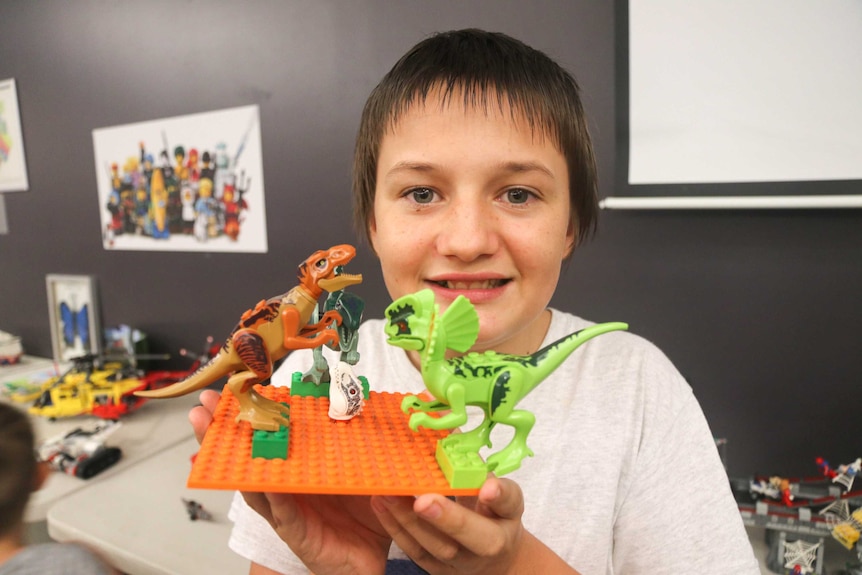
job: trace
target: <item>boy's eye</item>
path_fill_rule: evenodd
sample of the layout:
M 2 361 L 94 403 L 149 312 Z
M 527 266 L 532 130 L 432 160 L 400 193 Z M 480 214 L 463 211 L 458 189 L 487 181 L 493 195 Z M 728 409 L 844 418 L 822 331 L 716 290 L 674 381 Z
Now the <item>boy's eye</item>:
M 434 200 L 435 192 L 429 188 L 421 188 L 415 188 L 409 191 L 410 195 L 415 202 L 421 204 L 427 204 Z
M 506 198 L 509 203 L 516 204 L 523 204 L 529 201 L 532 195 L 532 193 L 522 188 L 514 188 L 506 191 Z

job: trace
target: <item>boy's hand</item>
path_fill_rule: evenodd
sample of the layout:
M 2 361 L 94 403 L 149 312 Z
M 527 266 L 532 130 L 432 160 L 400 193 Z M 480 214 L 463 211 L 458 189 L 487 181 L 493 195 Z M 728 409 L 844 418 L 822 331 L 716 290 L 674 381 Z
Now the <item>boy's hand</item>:
M 220 394 L 213 390 L 205 389 L 200 394 L 199 399 L 202 404 L 191 409 L 188 416 L 194 430 L 195 436 L 198 442 L 201 443 L 207 429 L 212 422 L 213 418 L 213 414 L 220 399 Z
M 521 550 L 525 532 L 521 523 L 524 506 L 523 495 L 518 485 L 511 480 L 497 479 L 491 475 L 482 487 L 477 498 L 462 498 L 456 502 L 435 493 L 416 497 L 374 497 L 372 507 L 383 525 L 401 549 L 421 567 L 432 574 L 453 573 L 499 574 L 506 572 L 508 566 L 513 566 Z
M 248 505 L 269 522 L 275 531 L 312 573 L 319 575 L 337 574 L 342 575 L 364 575 L 384 572 L 389 551 L 392 540 L 371 510 L 369 497 L 355 496 L 311 495 L 278 493 L 242 493 Z

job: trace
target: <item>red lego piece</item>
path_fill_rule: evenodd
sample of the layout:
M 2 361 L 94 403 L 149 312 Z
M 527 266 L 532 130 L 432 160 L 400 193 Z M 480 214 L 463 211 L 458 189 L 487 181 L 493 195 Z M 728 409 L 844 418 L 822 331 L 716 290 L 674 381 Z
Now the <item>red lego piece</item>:
M 361 415 L 349 421 L 333 421 L 328 415 L 328 398 L 292 397 L 289 388 L 270 387 L 256 390 L 271 400 L 290 404 L 290 442 L 287 460 L 251 458 L 252 429 L 248 422 L 235 423 L 239 405 L 232 393 L 223 393 L 188 480 L 188 487 L 195 488 L 271 492 L 362 495 L 415 495 L 431 492 L 446 495 L 476 495 L 479 488 L 451 488 L 437 462 L 435 456 L 437 441 L 447 436 L 449 432 L 423 429 L 415 433 L 408 428 L 408 415 L 400 411 L 404 394 L 371 392 Z

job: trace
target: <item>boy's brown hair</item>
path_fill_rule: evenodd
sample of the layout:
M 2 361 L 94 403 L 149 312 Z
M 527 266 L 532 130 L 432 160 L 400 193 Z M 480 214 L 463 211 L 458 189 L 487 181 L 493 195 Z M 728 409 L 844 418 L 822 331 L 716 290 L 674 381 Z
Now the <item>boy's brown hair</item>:
M 411 105 L 424 102 L 431 90 L 440 89 L 444 103 L 455 95 L 462 95 L 466 105 L 485 108 L 494 103 L 523 115 L 533 129 L 551 138 L 566 160 L 570 179 L 571 224 L 576 233 L 577 245 L 587 239 L 595 231 L 598 207 L 596 164 L 579 88 L 574 78 L 548 56 L 504 34 L 472 29 L 437 34 L 417 44 L 397 62 L 371 93 L 363 111 L 354 154 L 353 181 L 354 223 L 359 233 L 367 240 L 373 209 L 380 144 L 387 131 Z
M 0 536 L 5 536 L 21 524 L 26 505 L 38 479 L 33 430 L 26 414 L 10 405 L 0 402 Z

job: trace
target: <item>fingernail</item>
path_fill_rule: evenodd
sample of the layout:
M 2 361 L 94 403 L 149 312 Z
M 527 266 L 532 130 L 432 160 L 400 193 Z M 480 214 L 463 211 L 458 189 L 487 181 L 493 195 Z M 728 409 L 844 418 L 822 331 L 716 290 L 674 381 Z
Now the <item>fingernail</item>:
M 379 513 L 383 512 L 387 512 L 386 507 L 383 501 L 381 501 L 385 498 L 379 497 L 372 497 L 370 503 L 372 507 L 375 511 Z
M 432 502 L 430 505 L 417 511 L 421 516 L 427 519 L 438 519 L 442 514 L 442 509 L 438 503 Z

